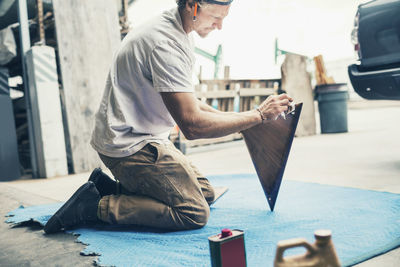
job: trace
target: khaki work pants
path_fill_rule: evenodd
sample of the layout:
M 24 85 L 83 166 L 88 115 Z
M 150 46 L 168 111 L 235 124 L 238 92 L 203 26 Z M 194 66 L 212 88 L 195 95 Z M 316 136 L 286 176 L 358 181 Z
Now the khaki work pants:
M 202 227 L 207 223 L 210 212 L 209 204 L 214 200 L 214 191 L 208 180 L 201 175 L 197 169 L 170 141 L 169 142 L 165 144 L 150 143 L 133 155 L 122 158 L 111 158 L 103 155 L 99 156 L 106 166 L 120 183 L 120 189 L 118 194 L 105 196 L 100 200 L 98 214 L 100 220 L 113 224 L 129 224 L 175 230 L 194 229 Z

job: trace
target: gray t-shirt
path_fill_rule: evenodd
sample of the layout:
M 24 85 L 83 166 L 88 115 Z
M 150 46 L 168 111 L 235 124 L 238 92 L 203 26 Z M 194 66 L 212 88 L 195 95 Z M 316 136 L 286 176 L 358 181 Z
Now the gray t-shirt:
M 193 92 L 192 73 L 195 60 L 193 53 L 193 41 L 184 30 L 178 8 L 164 12 L 164 13 L 137 30 L 131 31 L 125 38 L 115 56 L 108 76 L 104 93 L 99 109 L 96 115 L 95 127 L 92 136 L 91 145 L 98 152 L 109 157 L 124 157 L 134 154 L 150 142 L 167 142 L 170 131 L 175 124 L 173 119 L 162 100 L 159 92 Z

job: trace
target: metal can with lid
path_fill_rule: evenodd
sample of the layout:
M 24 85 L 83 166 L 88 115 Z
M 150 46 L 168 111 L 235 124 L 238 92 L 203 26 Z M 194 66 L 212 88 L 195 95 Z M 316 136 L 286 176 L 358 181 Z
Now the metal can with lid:
M 245 248 L 244 233 L 242 230 L 234 229 L 235 230 L 226 229 L 222 229 L 221 233 L 216 235 L 211 236 L 208 238 L 209 242 L 211 261 L 212 267 L 246 267 L 246 257 Z

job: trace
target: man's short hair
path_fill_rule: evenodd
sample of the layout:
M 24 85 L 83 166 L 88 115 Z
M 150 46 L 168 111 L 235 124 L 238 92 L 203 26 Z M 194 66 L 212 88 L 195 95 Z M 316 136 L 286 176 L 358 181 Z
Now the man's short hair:
M 179 8 L 180 9 L 186 8 L 185 7 L 187 2 L 191 0 L 176 0 L 177 4 Z M 197 2 L 201 3 L 200 4 L 204 2 L 205 1 L 201 0 Z M 196 0 L 192 0 L 193 4 Z
M 176 0 L 177 4 L 179 8 L 180 9 L 184 8 L 186 4 L 187 0 Z
M 200 0 L 191 0 L 192 1 L 191 3 L 197 2 L 201 5 L 207 4 L 210 3 L 222 4 L 226 5 L 231 3 L 233 1 L 231 0 L 218 0 L 214 1 Z M 180 9 L 186 8 L 185 7 L 187 2 L 190 1 L 190 0 L 176 0 L 177 4 L 179 8 Z

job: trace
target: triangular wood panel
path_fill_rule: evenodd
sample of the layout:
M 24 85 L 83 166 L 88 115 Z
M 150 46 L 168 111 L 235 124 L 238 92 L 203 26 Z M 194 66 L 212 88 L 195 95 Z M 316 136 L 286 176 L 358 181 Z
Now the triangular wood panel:
M 289 154 L 291 146 L 299 119 L 302 107 L 302 103 L 296 105 L 294 111 L 293 111 L 286 115 L 286 119 L 280 117 L 276 120 L 271 120 L 266 123 L 255 126 L 242 132 L 249 152 L 269 205 L 271 210 L 273 212 L 278 194 L 284 171 Z

